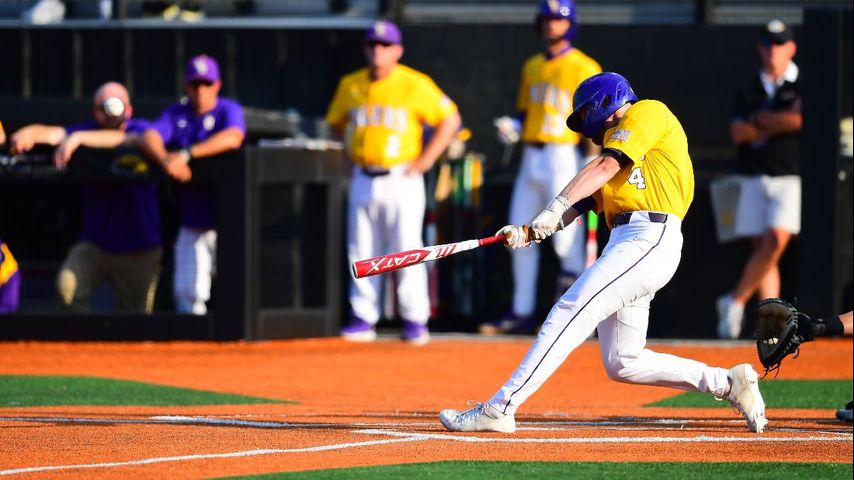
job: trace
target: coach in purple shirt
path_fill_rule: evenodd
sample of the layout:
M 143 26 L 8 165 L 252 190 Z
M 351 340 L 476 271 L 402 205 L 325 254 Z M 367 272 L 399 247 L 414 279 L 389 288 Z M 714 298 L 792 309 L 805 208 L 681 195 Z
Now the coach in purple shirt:
M 213 186 L 186 184 L 192 177 L 192 163 L 241 147 L 246 131 L 242 107 L 236 101 L 219 97 L 221 86 L 220 69 L 215 59 L 206 55 L 198 55 L 188 62 L 185 74 L 185 99 L 167 108 L 143 135 L 142 147 L 148 155 L 157 160 L 168 174 L 183 184 L 179 192 L 181 224 L 175 246 L 174 295 L 177 312 L 201 315 L 207 313 L 206 302 L 210 297 L 212 275 L 215 270 L 216 239 Z
M 151 313 L 162 259 L 161 222 L 156 183 L 148 181 L 135 181 L 127 183 L 84 184 L 82 188 L 82 210 L 83 224 L 79 242 L 72 246 L 58 274 L 57 288 L 63 304 L 77 310 L 88 311 L 92 293 L 105 281 L 112 285 L 119 311 Z M 37 124 L 27 126 L 12 135 L 10 145 L 14 151 L 27 152 L 36 144 L 57 145 L 53 160 L 59 168 L 65 166 L 79 146 L 110 148 L 133 145 L 149 126 L 148 122 L 132 118 L 133 108 L 126 88 L 117 82 L 108 82 L 100 87 L 94 95 L 93 120 L 65 127 Z

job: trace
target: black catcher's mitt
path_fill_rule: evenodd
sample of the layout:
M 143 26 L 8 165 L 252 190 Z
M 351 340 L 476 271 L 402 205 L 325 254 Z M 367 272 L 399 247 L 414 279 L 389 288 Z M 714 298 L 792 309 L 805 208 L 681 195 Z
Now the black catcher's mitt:
M 773 298 L 764 300 L 758 304 L 756 311 L 757 315 L 756 325 L 757 351 L 766 375 L 769 371 L 778 370 L 785 357 L 793 353 L 797 359 L 801 343 L 812 340 L 809 327 L 811 323 L 810 318 L 799 311 L 789 303 L 779 298 Z

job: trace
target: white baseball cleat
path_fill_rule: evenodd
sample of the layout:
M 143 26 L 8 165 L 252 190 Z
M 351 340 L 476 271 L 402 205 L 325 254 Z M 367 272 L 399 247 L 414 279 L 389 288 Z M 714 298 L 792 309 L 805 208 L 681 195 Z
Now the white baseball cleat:
M 450 431 L 461 431 L 465 432 L 474 431 L 489 431 L 505 433 L 515 433 L 515 419 L 513 415 L 509 415 L 503 414 L 493 407 L 486 403 L 474 402 L 475 407 L 467 411 L 462 412 L 451 409 L 446 409 L 440 412 L 439 417 L 441 423 Z M 473 404 L 470 400 L 469 405 Z
M 742 328 L 744 309 L 744 305 L 734 301 L 732 295 L 728 294 L 718 298 L 716 304 L 719 317 L 717 332 L 719 338 L 724 339 L 737 339 L 740 335 Z
M 750 364 L 740 364 L 730 369 L 728 375 L 731 386 L 730 393 L 725 399 L 738 409 L 747 421 L 749 430 L 758 433 L 762 433 L 768 423 L 765 414 L 765 405 L 758 386 L 758 375 Z

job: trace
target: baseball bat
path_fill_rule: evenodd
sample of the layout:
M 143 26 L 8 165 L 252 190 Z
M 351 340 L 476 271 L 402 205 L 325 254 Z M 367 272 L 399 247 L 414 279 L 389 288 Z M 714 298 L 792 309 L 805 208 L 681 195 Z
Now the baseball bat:
M 417 249 L 388 254 L 354 262 L 352 266 L 352 272 L 355 278 L 362 278 L 388 272 L 434 260 L 494 243 L 503 241 L 506 235 L 496 235 L 484 238 L 467 240 L 459 242 L 425 247 L 421 249 Z
M 587 223 L 586 255 L 586 267 L 588 268 L 595 262 L 598 257 L 598 241 L 597 237 L 598 229 L 598 214 L 592 212 L 588 212 Z

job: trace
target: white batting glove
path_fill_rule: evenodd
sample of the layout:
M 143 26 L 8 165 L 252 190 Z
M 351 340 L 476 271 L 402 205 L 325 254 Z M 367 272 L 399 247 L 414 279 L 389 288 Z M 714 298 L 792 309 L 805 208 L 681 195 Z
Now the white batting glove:
M 562 196 L 558 196 L 541 212 L 532 220 L 531 229 L 534 234 L 534 240 L 538 243 L 558 231 L 563 229 L 565 226 L 563 222 L 563 216 L 570 207 L 569 201 Z
M 514 144 L 518 142 L 520 138 L 521 126 L 521 122 L 517 119 L 507 116 L 495 118 L 493 122 L 497 130 L 498 139 L 502 144 L 507 145 Z
M 527 247 L 531 245 L 531 243 L 527 238 L 527 234 L 523 226 L 507 225 L 497 231 L 495 235 L 505 235 L 504 243 L 508 248 L 517 249 Z

